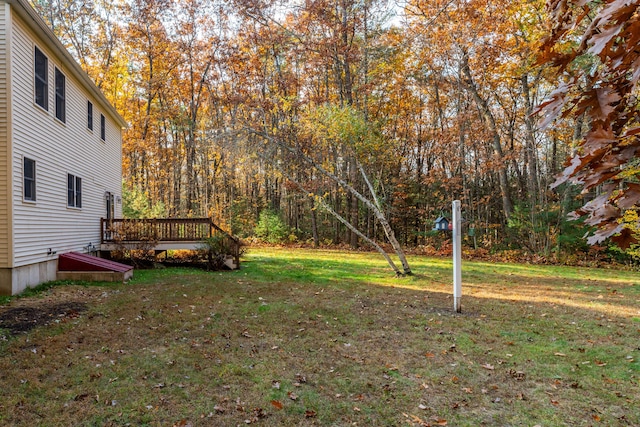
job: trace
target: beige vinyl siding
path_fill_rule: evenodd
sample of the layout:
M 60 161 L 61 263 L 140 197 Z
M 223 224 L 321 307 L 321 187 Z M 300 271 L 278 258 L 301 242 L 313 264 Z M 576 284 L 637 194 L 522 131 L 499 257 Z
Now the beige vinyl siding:
M 0 268 L 8 268 L 12 266 L 12 252 L 11 197 L 11 165 L 10 126 L 8 118 L 10 113 L 8 94 L 10 86 L 8 78 L 8 58 L 7 53 L 10 36 L 10 26 L 7 22 L 10 15 L 10 6 L 5 3 L 0 3 Z
M 12 39 L 12 65 L 13 139 L 14 143 L 13 162 L 15 184 L 13 191 L 14 215 L 14 265 L 19 266 L 49 260 L 56 256 L 47 254 L 49 248 L 58 254 L 70 251 L 83 251 L 87 245 L 100 246 L 100 218 L 105 216 L 106 209 L 104 195 L 108 191 L 120 196 L 121 192 L 121 131 L 114 119 L 102 111 L 98 103 L 74 76 L 65 63 L 18 18 L 14 16 Z M 35 45 L 49 58 L 49 111 L 43 110 L 34 103 L 34 86 L 33 55 Z M 22 159 L 26 156 L 36 161 L 36 203 L 25 203 L 22 199 Z M 55 118 L 54 67 L 59 68 L 66 76 L 66 123 L 62 123 Z M 87 100 L 94 102 L 94 117 L 102 112 L 107 117 L 107 140 L 103 143 L 98 132 L 88 133 L 86 127 L 86 108 Z M 82 178 L 82 209 L 67 208 L 67 173 Z

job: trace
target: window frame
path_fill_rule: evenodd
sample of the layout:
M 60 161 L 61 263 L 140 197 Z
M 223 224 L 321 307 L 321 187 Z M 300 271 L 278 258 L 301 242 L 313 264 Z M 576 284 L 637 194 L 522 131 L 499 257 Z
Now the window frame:
M 106 119 L 104 115 L 104 114 L 101 113 L 100 116 L 100 136 L 102 141 L 106 141 Z
M 24 202 L 35 203 L 37 200 L 37 195 L 36 191 L 37 187 L 36 160 L 29 158 L 25 156 L 22 163 L 23 165 L 23 189 L 22 193 Z M 32 166 L 32 176 L 27 176 L 27 162 L 31 162 Z M 31 196 L 27 197 L 27 187 L 30 190 Z
M 63 123 L 66 123 L 66 77 L 64 73 L 57 67 L 55 67 L 54 74 L 55 96 L 55 115 L 58 120 Z
M 49 112 L 49 81 L 48 83 L 49 58 L 45 55 L 43 51 L 36 46 L 34 46 L 34 64 L 33 68 L 34 72 L 34 103 L 44 110 Z M 42 61 L 44 70 L 39 70 L 39 56 Z M 38 71 L 44 71 L 43 75 Z
M 90 100 L 89 100 L 87 100 L 87 129 L 93 133 L 94 127 L 93 104 Z
M 82 178 L 74 174 L 68 173 L 67 176 L 67 207 L 69 208 L 82 209 Z

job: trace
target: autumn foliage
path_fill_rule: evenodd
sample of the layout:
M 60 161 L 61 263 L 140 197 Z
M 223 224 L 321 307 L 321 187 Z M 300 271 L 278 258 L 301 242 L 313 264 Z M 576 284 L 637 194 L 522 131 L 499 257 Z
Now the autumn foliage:
M 448 236 L 432 232 L 433 222 L 455 199 L 462 200 L 466 246 L 480 250 L 508 249 L 560 259 L 587 249 L 581 238 L 594 224 L 602 228 L 591 241 L 622 233 L 619 239 L 623 245 L 631 234 L 617 219 L 640 198 L 634 161 L 638 144 L 636 100 L 638 32 L 637 1 L 596 2 L 528 0 L 408 0 L 402 8 L 387 0 L 234 1 L 192 0 L 135 0 L 120 2 L 66 0 L 34 4 L 131 126 L 124 133 L 124 185 L 147 197 L 149 206 L 164 206 L 167 216 L 208 216 L 240 236 L 254 237 L 262 211 L 276 212 L 286 226 L 287 243 L 360 246 L 394 241 L 427 253 L 447 246 Z M 586 223 L 566 220 L 575 209 L 587 217 Z M 548 126 L 538 127 L 539 116 Z
M 567 161 L 565 170 L 553 186 L 557 186 L 568 181 L 582 185 L 585 193 L 599 186 L 599 195 L 575 212 L 579 216 L 587 215 L 587 224 L 596 225 L 599 229 L 589 241 L 597 244 L 610 236 L 622 246 L 629 246 L 633 233 L 620 220 L 626 210 L 635 208 L 640 198 L 639 170 L 635 161 L 640 147 L 640 132 L 638 94 L 638 81 L 640 77 L 640 1 L 608 1 L 602 4 L 584 1 L 553 0 L 549 2 L 548 7 L 554 26 L 550 36 L 544 41 L 539 62 L 551 64 L 558 69 L 559 81 L 557 88 L 540 108 L 546 114 L 542 125 L 547 125 L 557 117 L 585 116 L 589 123 L 587 132 L 576 148 L 575 154 Z

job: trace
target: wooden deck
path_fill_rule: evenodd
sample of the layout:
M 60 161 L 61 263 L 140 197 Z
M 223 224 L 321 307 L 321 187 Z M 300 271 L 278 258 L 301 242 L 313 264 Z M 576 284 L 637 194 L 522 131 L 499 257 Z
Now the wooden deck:
M 211 218 L 164 218 L 142 219 L 107 219 L 101 218 L 101 251 L 111 251 L 127 249 L 140 249 L 162 251 L 173 249 L 185 249 L 194 250 L 203 248 L 205 240 L 213 237 L 220 236 L 226 240 L 226 246 L 232 249 L 228 255 L 234 258 L 235 264 L 239 266 L 240 246 L 240 241 L 216 225 Z

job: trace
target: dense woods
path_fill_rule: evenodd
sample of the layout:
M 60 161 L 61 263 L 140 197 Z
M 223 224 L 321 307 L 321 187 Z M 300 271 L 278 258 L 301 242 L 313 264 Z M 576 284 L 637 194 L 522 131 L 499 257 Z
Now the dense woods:
M 457 199 L 462 200 L 468 246 L 490 250 L 511 249 L 561 258 L 587 248 L 583 235 L 590 229 L 581 220 L 569 221 L 570 213 L 590 201 L 612 196 L 609 176 L 584 188 L 584 179 L 556 180 L 569 156 L 580 157 L 596 120 L 586 105 L 564 115 L 568 105 L 550 104 L 559 118 L 542 128 L 539 123 L 549 111 L 536 109 L 546 99 L 558 99 L 557 85 L 572 80 L 571 93 L 590 90 L 599 83 L 594 73 L 606 64 L 583 38 L 604 2 L 551 1 L 548 9 L 544 0 L 409 0 L 401 5 L 389 0 L 118 0 L 33 0 L 37 9 L 131 126 L 124 133 L 124 186 L 129 215 L 208 216 L 241 237 L 257 235 L 265 240 L 358 246 L 378 241 L 406 247 L 439 248 L 447 237 L 432 232 L 434 220 Z M 614 182 L 616 188 L 636 182 L 635 152 L 626 161 L 610 166 L 625 175 Z M 618 208 L 617 233 L 625 227 L 634 233 L 635 200 Z M 623 94 L 632 113 L 622 127 L 636 124 L 636 72 L 629 90 Z M 636 16 L 637 2 L 628 2 L 627 16 Z M 552 53 L 577 53 L 561 63 Z M 573 22 L 560 31 L 551 24 Z M 625 141 L 638 139 L 634 132 Z

